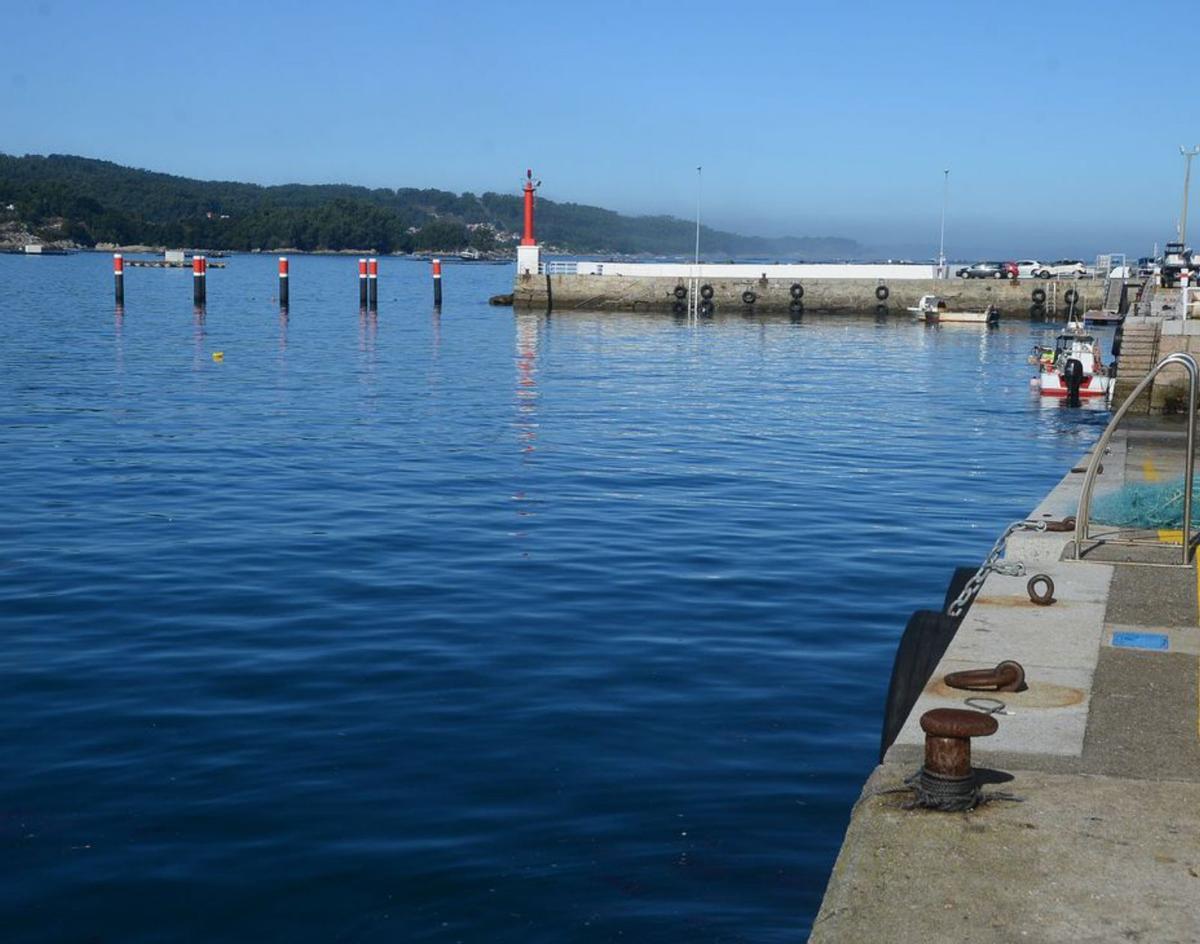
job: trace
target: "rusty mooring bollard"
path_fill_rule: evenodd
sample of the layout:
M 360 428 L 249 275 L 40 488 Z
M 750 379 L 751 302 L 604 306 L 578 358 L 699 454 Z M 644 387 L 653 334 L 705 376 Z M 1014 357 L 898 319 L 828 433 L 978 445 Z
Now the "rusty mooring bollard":
M 992 715 L 964 709 L 939 708 L 927 712 L 920 718 L 920 725 L 926 735 L 924 764 L 920 771 L 908 781 L 915 793 L 917 806 L 947 811 L 963 811 L 973 809 L 983 798 L 971 760 L 970 738 L 990 735 L 998 731 L 998 723 Z
M 922 730 L 926 733 L 925 750 L 925 770 L 940 777 L 956 778 L 972 776 L 970 738 L 990 735 L 998 731 L 998 723 L 992 715 L 961 709 L 941 708 L 928 711 L 920 719 Z

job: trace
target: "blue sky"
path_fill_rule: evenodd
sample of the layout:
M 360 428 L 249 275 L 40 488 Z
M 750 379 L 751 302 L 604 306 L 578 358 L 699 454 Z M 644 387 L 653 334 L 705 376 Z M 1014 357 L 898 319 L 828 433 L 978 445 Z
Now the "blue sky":
M 852 236 L 883 251 L 927 256 L 936 252 L 943 168 L 950 167 L 949 255 L 1083 255 L 1109 249 L 1141 254 L 1173 235 L 1182 190 L 1181 144 L 1200 144 L 1196 61 L 1185 45 L 1195 23 L 1162 33 L 1187 7 L 1164 3 L 655 3 L 315 3 L 24 0 L 5 4 L 0 73 L 0 150 L 12 153 L 75 153 L 191 176 L 273 183 L 295 181 L 515 192 L 525 166 L 535 167 L 547 198 L 596 204 L 631 213 L 694 214 L 697 164 L 703 165 L 705 222 L 748 233 Z

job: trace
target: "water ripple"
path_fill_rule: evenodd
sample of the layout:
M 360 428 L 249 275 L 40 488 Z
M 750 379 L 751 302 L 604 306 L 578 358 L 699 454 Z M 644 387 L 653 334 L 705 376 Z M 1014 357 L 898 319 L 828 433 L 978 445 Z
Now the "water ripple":
M 483 304 L 512 279 L 509 267 L 447 266 L 445 310 L 431 311 L 424 265 L 384 258 L 378 316 L 358 314 L 352 259 L 296 257 L 288 318 L 271 308 L 272 259 L 239 256 L 211 276 L 208 312 L 196 317 L 178 272 L 133 269 L 122 315 L 107 305 L 107 259 L 0 257 L 0 480 L 10 510 L 0 525 L 0 587 L 6 627 L 0 707 L 0 843 L 9 867 L 0 898 L 6 941 L 40 941 L 795 941 L 808 930 L 856 794 L 873 761 L 894 642 L 912 609 L 937 605 L 954 566 L 979 560 L 1003 525 L 1026 512 L 1095 436 L 1104 414 L 1044 408 L 1028 393 L 1026 355 L 1041 326 L 924 329 L 904 320 L 716 317 L 693 327 L 671 317 L 588 313 L 515 314 Z

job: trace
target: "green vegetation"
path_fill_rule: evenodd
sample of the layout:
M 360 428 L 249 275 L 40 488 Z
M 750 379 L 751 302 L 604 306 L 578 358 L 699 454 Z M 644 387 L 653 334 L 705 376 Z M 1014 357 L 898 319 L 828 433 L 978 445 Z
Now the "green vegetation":
M 454 193 L 436 190 L 376 189 L 346 185 L 289 185 L 265 187 L 253 184 L 197 180 L 120 166 L 109 162 L 64 155 L 18 157 L 0 154 L 0 211 L 11 203 L 16 220 L 47 239 L 69 240 L 88 247 L 100 243 L 156 245 L 214 250 L 369 250 L 379 253 L 421 251 L 497 250 L 511 244 L 521 225 L 522 204 L 520 195 Z M 538 199 L 538 239 L 561 250 L 578 253 L 620 253 L 689 254 L 695 236 L 692 223 L 667 216 L 632 217 L 595 207 Z M 742 236 L 705 228 L 701 236 L 707 257 L 852 257 L 860 251 L 853 239 L 792 237 L 773 239 Z

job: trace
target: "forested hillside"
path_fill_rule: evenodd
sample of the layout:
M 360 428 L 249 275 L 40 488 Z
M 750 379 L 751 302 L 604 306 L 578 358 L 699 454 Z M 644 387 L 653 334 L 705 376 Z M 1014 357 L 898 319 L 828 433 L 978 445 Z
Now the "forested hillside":
M 418 251 L 495 250 L 511 246 L 521 225 L 521 195 L 457 193 L 427 189 L 375 189 L 341 184 L 262 186 L 245 183 L 195 180 L 76 156 L 0 156 L 0 222 L 21 226 L 47 241 L 69 241 L 86 247 L 102 243 L 237 250 L 293 248 L 305 251 L 366 249 L 379 253 Z M 630 217 L 596 207 L 538 199 L 538 240 L 558 249 L 578 253 L 621 253 L 688 254 L 694 241 L 694 224 L 668 216 Z M 757 238 L 703 228 L 702 239 L 706 257 L 771 256 L 782 258 L 852 258 L 860 251 L 854 240 L 819 237 Z

